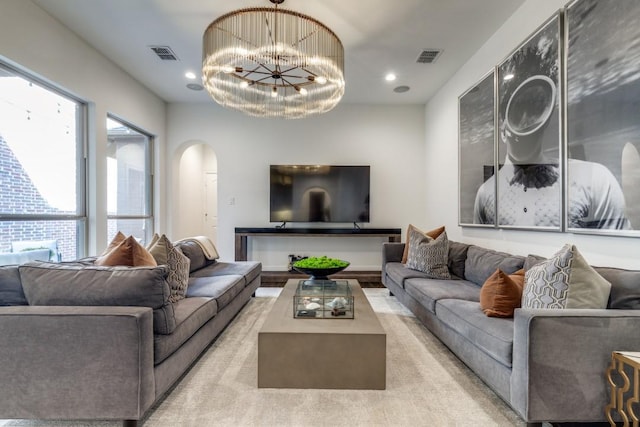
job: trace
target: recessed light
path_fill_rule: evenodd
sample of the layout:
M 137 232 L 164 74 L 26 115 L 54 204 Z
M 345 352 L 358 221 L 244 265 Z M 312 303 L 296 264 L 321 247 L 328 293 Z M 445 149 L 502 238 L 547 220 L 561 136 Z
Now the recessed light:
M 385 77 L 385 80 L 390 82 L 396 80 L 396 75 L 392 73 L 388 73 Z
M 185 73 L 185 77 L 188 79 L 192 80 L 196 79 L 197 76 L 196 75 L 194 72 L 189 71 Z
M 410 87 L 405 85 L 401 86 L 399 86 L 393 89 L 394 92 L 397 93 L 402 93 L 406 92 L 410 90 Z
M 204 89 L 205 88 L 201 85 L 194 83 L 189 83 L 191 84 L 187 84 L 186 87 L 192 90 L 196 91 L 200 91 Z

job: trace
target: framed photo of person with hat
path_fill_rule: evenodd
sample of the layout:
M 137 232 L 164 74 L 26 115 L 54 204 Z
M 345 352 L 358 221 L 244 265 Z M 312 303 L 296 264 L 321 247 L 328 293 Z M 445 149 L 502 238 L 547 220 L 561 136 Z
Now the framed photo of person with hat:
M 489 223 L 495 222 L 499 228 L 536 229 L 560 232 L 563 228 L 563 180 L 561 104 L 562 83 L 560 70 L 561 16 L 558 12 L 496 67 L 497 103 L 496 127 L 498 172 L 478 188 L 474 209 L 476 222 Z

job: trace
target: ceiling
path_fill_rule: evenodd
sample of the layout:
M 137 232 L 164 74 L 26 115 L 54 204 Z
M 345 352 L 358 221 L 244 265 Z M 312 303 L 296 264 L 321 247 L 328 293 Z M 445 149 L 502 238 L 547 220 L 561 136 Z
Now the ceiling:
M 280 7 L 309 15 L 331 28 L 341 40 L 345 49 L 345 71 L 346 89 L 343 102 L 377 104 L 424 104 L 474 53 L 525 0 L 287 0 Z M 32 0 L 39 6 L 167 102 L 212 102 L 206 91 L 192 91 L 185 86 L 192 82 L 183 75 L 188 71 L 196 72 L 198 84 L 200 78 L 202 35 L 209 23 L 221 15 L 244 7 L 271 7 L 269 0 Z M 179 61 L 161 61 L 149 48 L 153 45 L 170 46 Z M 418 57 L 423 49 L 440 49 L 444 50 L 433 64 L 416 63 Z M 397 81 L 387 83 L 383 77 L 389 72 L 397 74 Z M 403 93 L 394 93 L 393 88 L 405 85 L 411 89 Z

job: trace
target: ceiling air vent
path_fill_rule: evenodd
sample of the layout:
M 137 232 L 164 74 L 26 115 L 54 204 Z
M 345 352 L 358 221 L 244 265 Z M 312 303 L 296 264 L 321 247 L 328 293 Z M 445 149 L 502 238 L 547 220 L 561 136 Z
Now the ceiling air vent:
M 165 60 L 177 61 L 178 59 L 177 57 L 170 47 L 166 46 L 150 46 L 151 49 L 160 59 Z
M 440 49 L 424 49 L 419 55 L 416 62 L 419 63 L 431 63 L 435 62 L 442 52 L 442 50 Z

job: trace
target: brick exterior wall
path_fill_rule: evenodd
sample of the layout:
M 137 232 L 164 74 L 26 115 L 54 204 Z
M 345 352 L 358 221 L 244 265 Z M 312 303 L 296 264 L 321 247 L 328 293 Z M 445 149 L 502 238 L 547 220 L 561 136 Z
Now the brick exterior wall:
M 1 134 L 0 137 L 0 212 L 7 214 L 69 214 L 69 212 L 64 212 L 50 206 L 37 189 Z M 76 221 L 0 221 L 0 252 L 10 252 L 12 241 L 57 239 L 59 248 L 62 253 L 63 260 L 71 260 L 76 258 L 76 244 L 77 240 Z

